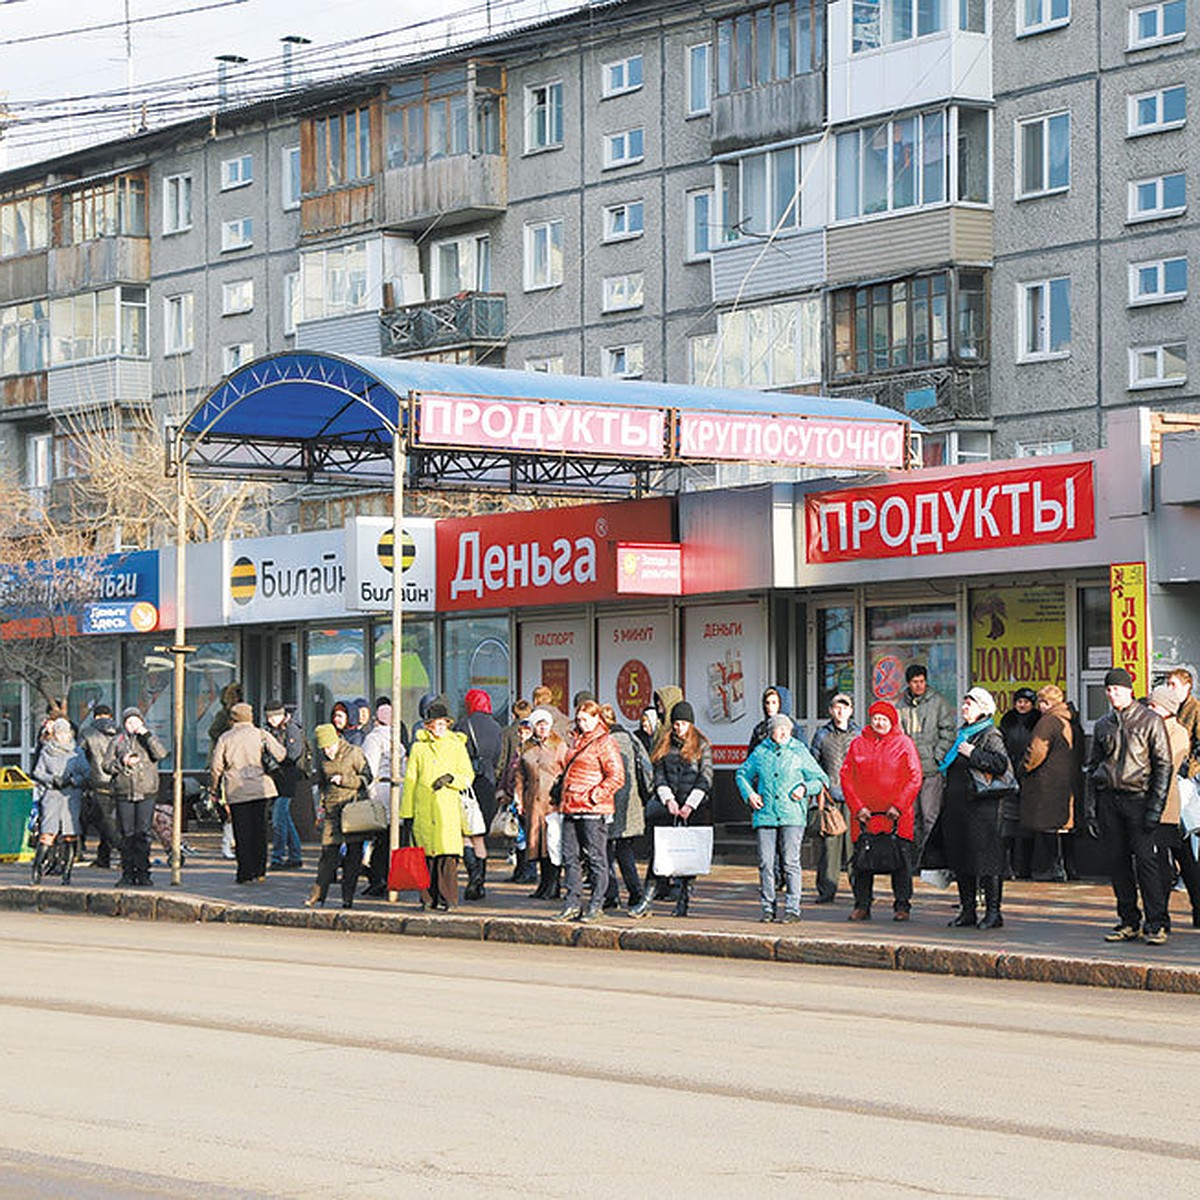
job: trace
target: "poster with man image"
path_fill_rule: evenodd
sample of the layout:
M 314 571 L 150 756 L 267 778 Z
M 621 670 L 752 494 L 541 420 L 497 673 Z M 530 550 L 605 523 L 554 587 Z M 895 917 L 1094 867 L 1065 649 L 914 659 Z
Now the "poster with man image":
M 673 662 L 671 618 L 667 613 L 611 617 L 602 617 L 597 620 L 598 700 L 612 705 L 620 723 L 629 728 L 637 728 L 643 710 L 653 705 L 653 692 L 657 687 L 677 682 L 672 669 Z
M 737 766 L 743 762 L 750 733 L 760 716 L 758 702 L 766 683 L 765 676 L 767 639 L 765 610 L 758 603 L 691 607 L 684 612 L 684 692 L 696 712 L 696 723 L 713 743 L 714 765 Z

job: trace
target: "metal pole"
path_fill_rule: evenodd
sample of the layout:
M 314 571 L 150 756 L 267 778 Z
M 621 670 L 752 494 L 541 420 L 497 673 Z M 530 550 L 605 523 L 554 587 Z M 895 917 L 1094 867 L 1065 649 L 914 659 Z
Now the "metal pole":
M 171 857 L 171 882 L 174 887 L 181 885 L 181 860 L 183 809 L 183 766 L 186 651 L 185 647 L 186 621 L 185 607 L 187 522 L 186 503 L 186 468 L 181 449 L 181 442 L 176 443 L 177 491 L 177 540 L 175 570 L 175 632 L 172 650 L 174 659 L 172 836 Z
M 404 413 L 398 403 L 396 427 L 393 432 L 392 449 L 393 484 L 392 491 L 393 525 L 393 590 L 391 616 L 392 638 L 391 671 L 391 701 L 392 705 L 389 802 L 390 806 L 389 833 L 389 852 L 397 849 L 400 841 L 401 757 L 402 642 L 403 580 L 403 484 L 405 465 L 404 440 Z M 400 894 L 389 890 L 389 901 L 396 902 Z

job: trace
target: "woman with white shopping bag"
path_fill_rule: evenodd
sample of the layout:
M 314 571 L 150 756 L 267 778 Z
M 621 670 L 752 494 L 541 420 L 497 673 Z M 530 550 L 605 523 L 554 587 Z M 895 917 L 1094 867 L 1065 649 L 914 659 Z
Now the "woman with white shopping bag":
M 659 827 L 707 825 L 711 807 L 703 804 L 711 794 L 713 783 L 712 749 L 709 740 L 695 727 L 693 706 L 682 699 L 670 711 L 671 733 L 659 742 L 651 756 L 654 764 L 654 795 L 646 806 L 646 826 L 653 831 Z M 629 910 L 629 915 L 636 918 L 647 915 L 657 895 L 660 877 L 653 844 L 642 902 Z M 695 874 L 676 875 L 679 889 L 673 916 L 687 917 Z M 711 828 L 708 832 L 708 856 L 711 861 Z M 700 811 L 700 821 L 692 820 Z

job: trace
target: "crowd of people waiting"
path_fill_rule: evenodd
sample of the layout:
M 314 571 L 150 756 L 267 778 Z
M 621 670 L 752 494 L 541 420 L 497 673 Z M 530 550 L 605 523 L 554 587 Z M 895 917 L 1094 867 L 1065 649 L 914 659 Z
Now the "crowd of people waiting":
M 1177 878 L 1183 882 L 1200 928 L 1200 871 L 1190 831 L 1181 826 L 1180 781 L 1200 777 L 1200 710 L 1189 671 L 1178 669 L 1139 703 L 1129 674 L 1116 667 L 1104 679 L 1110 711 L 1097 722 L 1089 757 L 1078 715 L 1057 686 L 1018 690 L 999 721 L 993 695 L 977 686 L 963 696 L 958 714 L 929 683 L 925 666 L 913 663 L 898 697 L 871 703 L 866 728 L 856 726 L 850 695 L 834 694 L 827 719 L 807 746 L 793 721 L 788 689 L 770 686 L 736 778 L 758 849 L 760 920 L 794 922 L 801 919 L 801 848 L 806 834 L 816 841 L 816 904 L 832 903 L 846 871 L 854 898 L 849 921 L 871 920 L 877 875 L 890 877 L 893 920 L 909 920 L 916 871 L 957 886 L 959 904 L 952 928 L 1002 928 L 1003 881 L 1016 877 L 1054 883 L 1078 878 L 1073 840 L 1082 833 L 1100 841 L 1106 854 L 1119 918 L 1107 940 L 1163 944 L 1171 928 L 1167 901 Z M 555 920 L 588 922 L 619 906 L 622 883 L 629 917 L 644 917 L 663 899 L 676 917 L 687 917 L 696 877 L 657 869 L 654 830 L 712 824 L 713 750 L 679 687 L 660 687 L 634 730 L 623 729 L 613 709 L 586 691 L 576 694 L 571 718 L 555 706 L 547 686 L 514 704 L 507 728 L 495 719 L 487 691 L 472 688 L 460 723 L 437 694 L 422 697 L 415 735 L 401 725 L 401 834 L 429 863 L 421 906 L 435 912 L 457 907 L 460 864 L 466 867 L 465 901 L 485 898 L 489 833 L 511 839 L 512 882 L 536 884 L 531 898 L 561 902 Z M 272 830 L 271 870 L 302 869 L 302 844 L 291 806 L 315 784 L 319 796 L 321 852 L 307 906 L 322 905 L 339 877 L 343 907 L 352 907 L 365 862 L 367 896 L 387 894 L 392 717 L 389 699 L 334 704 L 330 720 L 314 729 L 315 754 L 293 714 L 280 701 L 267 702 L 262 728 L 234 683 L 209 731 L 211 791 L 225 823 L 240 885 L 260 882 L 268 870 L 268 829 Z M 146 886 L 163 745 L 135 707 L 123 711 L 120 724 L 101 703 L 78 734 L 59 706 L 50 708 L 33 772 L 41 810 L 31 877 L 36 884 L 52 869 L 68 884 L 87 819 L 100 833 L 99 867 L 120 850 L 120 886 Z M 350 804 L 373 798 L 375 823 L 350 822 Z M 651 848 L 643 877 L 636 856 L 644 839 Z

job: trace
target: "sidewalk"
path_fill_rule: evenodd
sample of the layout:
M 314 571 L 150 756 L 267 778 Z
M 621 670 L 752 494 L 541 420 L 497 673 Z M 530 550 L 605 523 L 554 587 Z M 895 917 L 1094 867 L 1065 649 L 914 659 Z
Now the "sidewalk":
M 850 896 L 847 889 L 831 905 L 804 904 L 801 924 L 765 925 L 758 923 L 757 871 L 745 866 L 716 866 L 712 875 L 698 880 L 689 918 L 674 919 L 670 903 L 658 903 L 652 916 L 635 922 L 620 910 L 591 925 L 552 923 L 559 903 L 530 900 L 531 886 L 506 883 L 511 867 L 501 858 L 492 859 L 485 902 L 461 903 L 453 914 L 423 914 L 413 894 L 404 894 L 398 904 L 358 897 L 352 910 L 342 910 L 336 883 L 323 910 L 302 908 L 315 876 L 317 847 L 306 847 L 306 869 L 271 874 L 259 885 L 237 886 L 232 863 L 219 857 L 219 835 L 203 832 L 187 836 L 199 852 L 184 865 L 182 887 L 171 887 L 169 866 L 155 865 L 153 889 L 116 889 L 117 872 L 77 866 L 71 888 L 52 877 L 40 888 L 29 887 L 29 863 L 0 863 L 0 909 L 70 912 L 148 919 L 282 925 L 320 929 L 691 954 L 1178 992 L 1200 993 L 1200 930 L 1193 929 L 1186 895 L 1172 894 L 1173 932 L 1166 946 L 1155 948 L 1140 942 L 1109 946 L 1102 937 L 1117 921 L 1110 887 L 1093 882 L 1068 884 L 1006 883 L 1003 929 L 991 932 L 947 929 L 958 895 L 916 882 L 911 922 L 893 924 L 886 880 L 878 887 L 873 921 L 849 925 Z M 811 874 L 805 873 L 806 895 L 813 895 Z

